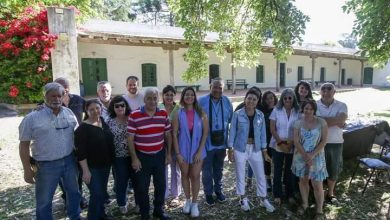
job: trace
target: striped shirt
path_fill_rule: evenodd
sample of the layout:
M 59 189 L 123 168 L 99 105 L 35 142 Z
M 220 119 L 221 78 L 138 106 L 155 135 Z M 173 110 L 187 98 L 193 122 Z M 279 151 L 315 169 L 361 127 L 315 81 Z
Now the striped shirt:
M 162 150 L 164 145 L 164 141 L 165 133 L 166 132 L 171 130 L 171 125 L 168 116 L 167 112 L 158 108 L 153 116 L 149 116 L 145 111 L 144 106 L 143 106 L 138 110 L 134 111 L 130 114 L 128 122 L 127 130 L 129 134 L 134 136 L 134 145 L 136 150 L 148 154 L 153 154 L 158 152 Z

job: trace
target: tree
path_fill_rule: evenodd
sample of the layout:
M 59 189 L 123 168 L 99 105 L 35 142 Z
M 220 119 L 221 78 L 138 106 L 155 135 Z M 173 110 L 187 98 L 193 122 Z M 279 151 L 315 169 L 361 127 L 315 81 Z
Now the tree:
M 356 17 L 353 28 L 353 35 L 359 39 L 358 46 L 361 51 L 362 56 L 368 56 L 369 60 L 376 66 L 383 66 L 390 58 L 390 0 L 348 0 L 343 7 L 344 12 L 349 13 L 355 13 Z
M 357 46 L 358 40 L 357 42 L 356 36 L 352 35 L 354 34 L 343 33 L 342 36 L 343 39 L 338 41 L 338 43 L 342 46 L 346 48 L 350 48 L 355 49 Z
M 204 40 L 208 31 L 216 32 L 219 37 L 218 42 L 212 47 L 223 60 L 226 51 L 232 52 L 234 56 L 233 65 L 251 67 L 256 65 L 264 43 L 265 43 L 272 32 L 272 42 L 275 48 L 275 56 L 280 60 L 284 60 L 288 54 L 293 52 L 292 44 L 301 42 L 305 27 L 305 23 L 310 19 L 301 12 L 288 0 L 182 0 L 168 0 L 169 5 L 176 18 L 177 24 L 185 29 L 184 36 L 189 45 L 185 60 L 189 63 L 189 67 L 182 76 L 183 80 L 190 81 L 199 80 L 207 75 L 207 50 L 204 45 Z
M 139 0 L 133 4 L 132 8 L 136 15 L 138 21 L 142 23 L 152 23 L 155 25 L 159 23 L 165 24 L 169 24 L 170 26 L 174 26 L 173 17 L 173 15 L 169 10 L 166 0 Z

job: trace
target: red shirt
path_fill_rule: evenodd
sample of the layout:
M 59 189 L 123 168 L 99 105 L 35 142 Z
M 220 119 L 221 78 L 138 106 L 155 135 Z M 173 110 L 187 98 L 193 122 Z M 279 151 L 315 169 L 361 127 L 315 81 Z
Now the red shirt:
M 165 110 L 161 110 L 157 108 L 155 113 L 153 116 L 149 116 L 145 111 L 144 106 L 140 109 L 132 112 L 129 117 L 128 122 L 127 130 L 130 135 L 134 135 L 134 143 L 135 149 L 143 153 L 152 154 L 156 153 L 162 150 L 164 146 L 164 142 L 165 132 L 170 131 L 171 127 L 167 112 Z

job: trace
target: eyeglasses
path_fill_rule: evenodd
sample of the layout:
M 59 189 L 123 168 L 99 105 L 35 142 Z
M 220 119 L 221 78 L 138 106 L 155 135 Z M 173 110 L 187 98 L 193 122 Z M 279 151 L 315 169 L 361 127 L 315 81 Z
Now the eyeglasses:
M 326 90 L 330 91 L 334 88 L 331 86 L 324 86 L 320 88 L 322 89 L 320 90 Z
M 294 99 L 290 96 L 286 97 L 284 97 L 283 100 L 290 100 Z
M 125 104 L 123 103 L 116 103 L 118 104 L 114 104 L 114 108 L 121 108 L 119 107 L 124 108 L 125 108 Z

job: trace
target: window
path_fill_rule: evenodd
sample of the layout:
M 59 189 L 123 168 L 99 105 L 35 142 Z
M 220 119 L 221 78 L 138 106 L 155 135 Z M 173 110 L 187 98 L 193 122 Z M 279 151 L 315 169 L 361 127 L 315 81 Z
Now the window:
M 142 64 L 142 87 L 155 86 L 157 86 L 156 64 L 150 63 L 144 63 L 146 64 Z
M 303 66 L 298 66 L 297 75 L 298 79 L 296 80 L 299 81 L 303 80 Z
M 258 65 L 256 68 L 256 83 L 264 83 L 264 66 L 262 65 Z
M 211 83 L 211 80 L 215 78 L 220 76 L 220 68 L 218 64 L 212 64 L 210 65 L 209 66 L 209 83 Z
M 325 72 L 325 67 L 321 67 L 320 72 L 320 81 L 323 82 L 325 81 L 325 74 L 326 70 Z

